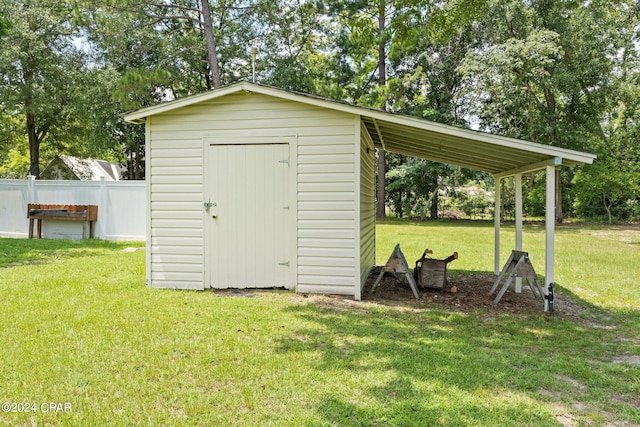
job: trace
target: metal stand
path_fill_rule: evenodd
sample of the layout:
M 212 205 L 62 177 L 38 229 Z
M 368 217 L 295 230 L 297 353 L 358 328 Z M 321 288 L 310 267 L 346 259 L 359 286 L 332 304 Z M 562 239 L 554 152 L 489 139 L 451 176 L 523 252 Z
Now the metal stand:
M 538 281 L 537 276 L 528 256 L 527 252 L 513 250 L 510 256 L 488 294 L 491 295 L 495 292 L 500 282 L 506 274 L 508 277 L 494 301 L 494 305 L 498 303 L 510 285 L 514 278 L 525 278 L 533 294 L 537 298 L 541 298 L 545 295 Z
M 386 273 L 393 273 L 394 275 L 398 273 L 405 275 L 416 299 L 420 298 L 416 284 L 409 268 L 405 257 L 400 249 L 400 245 L 397 244 L 387 262 L 377 278 L 370 291 L 370 294 L 372 294 L 380 282 L 385 272 Z

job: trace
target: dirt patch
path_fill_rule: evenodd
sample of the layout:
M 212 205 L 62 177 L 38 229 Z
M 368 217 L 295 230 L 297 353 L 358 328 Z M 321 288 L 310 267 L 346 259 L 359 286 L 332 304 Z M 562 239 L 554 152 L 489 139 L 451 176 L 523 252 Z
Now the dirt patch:
M 598 225 L 592 229 L 590 229 L 589 224 L 571 224 L 569 223 L 558 226 L 558 229 L 566 229 L 577 228 L 581 234 L 582 233 L 604 240 L 617 241 L 632 245 L 636 245 L 640 244 L 640 224 L 629 224 L 613 225 L 605 227 Z
M 612 359 L 612 363 L 617 364 L 623 363 L 636 366 L 640 366 L 640 356 L 632 355 L 622 355 L 624 356 L 619 356 Z
M 493 302 L 502 285 L 503 281 L 493 295 L 488 295 L 496 279 L 495 275 L 488 273 L 457 275 L 449 274 L 448 280 L 450 285 L 455 288 L 455 292 L 425 288 L 419 289 L 420 299 L 416 300 L 406 279 L 385 273 L 379 285 L 371 295 L 370 290 L 380 271 L 379 268 L 373 270 L 366 283 L 362 297 L 362 301 L 371 301 L 391 305 L 406 305 L 421 306 L 438 305 L 465 312 L 479 309 L 485 309 L 493 311 L 518 313 L 523 312 L 544 312 L 544 301 L 540 298 L 536 298 L 527 284 L 523 280 L 522 293 L 516 293 L 512 286 L 505 293 L 497 305 Z M 554 302 L 555 313 L 564 317 L 579 317 L 583 309 L 560 292 L 556 291 Z

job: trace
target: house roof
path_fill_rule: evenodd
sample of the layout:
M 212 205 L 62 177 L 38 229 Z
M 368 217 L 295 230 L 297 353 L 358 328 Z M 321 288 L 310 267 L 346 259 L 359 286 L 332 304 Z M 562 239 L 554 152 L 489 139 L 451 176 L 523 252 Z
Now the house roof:
M 355 105 L 310 95 L 247 82 L 241 82 L 196 95 L 140 109 L 124 115 L 125 120 L 134 123 L 143 123 L 147 117 L 231 94 L 244 92 L 261 94 L 357 115 L 368 131 L 376 148 L 435 161 L 490 173 L 502 177 L 542 169 L 548 165 L 557 166 L 562 165 L 591 164 L 596 156 L 588 153 L 551 146 L 437 123 L 413 117 Z
M 104 160 L 99 160 L 88 158 L 85 159 L 61 154 L 57 154 L 57 158 L 80 180 L 91 180 L 95 181 L 104 178 L 108 181 L 116 181 L 122 179 L 122 173 L 127 169 L 118 163 L 109 162 Z M 46 176 L 50 169 L 57 167 L 55 158 L 43 171 L 40 175 Z

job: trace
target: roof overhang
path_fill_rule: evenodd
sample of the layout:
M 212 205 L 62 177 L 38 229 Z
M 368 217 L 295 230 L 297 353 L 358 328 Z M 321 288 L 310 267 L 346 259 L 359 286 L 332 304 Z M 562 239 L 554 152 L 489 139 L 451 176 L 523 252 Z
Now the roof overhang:
M 591 164 L 596 156 L 589 153 L 559 148 L 547 145 L 436 123 L 413 117 L 383 111 L 309 95 L 246 82 L 240 82 L 235 84 L 196 95 L 152 106 L 128 113 L 124 117 L 126 121 L 134 123 L 144 123 L 147 117 L 235 93 L 257 93 L 343 112 L 359 116 L 370 135 L 376 148 L 411 156 L 419 157 L 433 161 L 491 173 L 497 177 L 503 177 L 531 172 L 550 166 Z

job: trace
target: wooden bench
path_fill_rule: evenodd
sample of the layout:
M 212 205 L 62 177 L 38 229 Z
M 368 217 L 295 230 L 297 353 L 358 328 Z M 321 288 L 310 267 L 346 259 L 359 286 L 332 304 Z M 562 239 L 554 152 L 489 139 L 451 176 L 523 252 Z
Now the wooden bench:
M 83 221 L 82 239 L 87 238 L 87 228 L 89 233 L 89 238 L 94 238 L 94 233 L 95 223 L 97 220 L 98 210 L 98 206 L 94 205 L 71 205 L 49 204 L 28 204 L 29 234 L 29 238 L 34 238 L 34 224 L 36 220 L 38 221 L 37 235 L 38 240 L 42 238 L 42 220 L 49 220 L 78 221 Z

